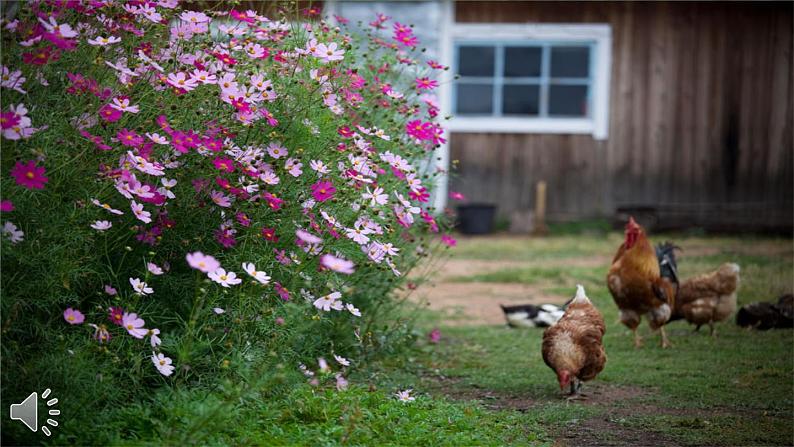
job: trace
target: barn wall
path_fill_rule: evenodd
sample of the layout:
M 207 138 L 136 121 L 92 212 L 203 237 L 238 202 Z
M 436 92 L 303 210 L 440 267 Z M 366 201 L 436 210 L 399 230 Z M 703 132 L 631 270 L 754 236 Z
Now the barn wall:
M 461 162 L 457 177 L 452 180 L 452 188 L 466 193 L 473 201 L 497 202 L 503 215 L 533 206 L 532 185 L 540 179 L 549 183 L 548 209 L 551 217 L 570 218 L 612 214 L 616 206 L 631 204 L 674 205 L 689 214 L 731 219 L 727 211 L 770 210 L 767 214 L 743 212 L 790 225 L 794 197 L 792 143 L 792 96 L 794 92 L 792 68 L 792 3 L 577 2 L 456 2 L 457 22 L 610 23 L 613 35 L 609 138 L 603 142 L 584 135 L 502 134 L 451 134 L 451 157 Z

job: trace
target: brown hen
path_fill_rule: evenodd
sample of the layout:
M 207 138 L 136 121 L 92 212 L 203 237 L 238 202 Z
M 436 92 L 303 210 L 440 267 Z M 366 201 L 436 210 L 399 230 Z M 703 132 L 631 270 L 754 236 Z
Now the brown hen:
M 563 316 L 556 324 L 546 329 L 543 335 L 542 352 L 544 362 L 555 371 L 561 390 L 569 385 L 571 397 L 577 394 L 582 382 L 594 379 L 604 368 L 606 361 L 606 356 L 602 341 L 605 328 L 603 317 L 586 296 L 583 287 L 579 284 L 575 298 L 569 303 Z

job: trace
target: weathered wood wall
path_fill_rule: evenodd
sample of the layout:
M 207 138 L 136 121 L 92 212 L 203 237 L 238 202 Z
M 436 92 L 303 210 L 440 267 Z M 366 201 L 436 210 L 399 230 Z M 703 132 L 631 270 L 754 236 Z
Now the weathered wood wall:
M 540 179 L 549 183 L 548 211 L 552 218 L 573 218 L 612 214 L 616 207 L 629 204 L 680 205 L 688 214 L 735 218 L 725 210 L 753 209 L 754 218 L 777 219 L 776 225 L 791 225 L 794 196 L 792 133 L 794 83 L 792 65 L 792 3 L 640 2 L 456 2 L 457 22 L 491 22 L 610 23 L 613 35 L 609 137 L 605 142 L 581 135 L 503 134 L 451 134 L 451 156 L 461 161 L 458 177 L 452 180 L 452 188 L 466 193 L 472 201 L 497 202 L 503 215 L 533 206 L 532 184 Z M 769 210 L 764 216 L 756 210 Z

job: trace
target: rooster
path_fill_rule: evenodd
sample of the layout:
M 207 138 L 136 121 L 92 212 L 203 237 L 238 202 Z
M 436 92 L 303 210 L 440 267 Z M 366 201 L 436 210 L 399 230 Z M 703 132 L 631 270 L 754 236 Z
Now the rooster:
M 604 368 L 606 361 L 606 356 L 602 341 L 605 330 L 604 318 L 586 296 L 583 286 L 578 285 L 576 295 L 567 307 L 564 315 L 556 324 L 546 329 L 543 334 L 542 353 L 544 361 L 556 374 L 561 391 L 570 386 L 570 396 L 575 397 L 581 387 L 582 382 L 594 379 Z
M 615 255 L 607 276 L 607 285 L 620 312 L 620 321 L 633 332 L 635 347 L 642 347 L 642 340 L 637 330 L 644 314 L 652 330 L 659 330 L 661 337 L 661 347 L 666 348 L 671 346 L 663 326 L 670 318 L 675 307 L 675 300 L 677 285 L 677 274 L 673 255 L 671 261 L 665 262 L 675 247 L 668 243 L 669 249 L 660 250 L 663 259 L 658 258 L 656 252 L 646 236 L 644 229 L 631 217 L 625 228 L 625 239 Z M 671 273 L 662 276 L 660 266 L 664 261 L 663 268 Z
M 737 297 L 736 292 L 738 287 L 740 266 L 733 263 L 726 263 L 719 267 L 716 271 L 696 276 L 681 283 L 676 299 L 675 314 L 696 325 L 696 332 L 703 324 L 709 324 L 711 336 L 716 336 L 716 331 L 713 323 L 726 320 L 737 308 Z

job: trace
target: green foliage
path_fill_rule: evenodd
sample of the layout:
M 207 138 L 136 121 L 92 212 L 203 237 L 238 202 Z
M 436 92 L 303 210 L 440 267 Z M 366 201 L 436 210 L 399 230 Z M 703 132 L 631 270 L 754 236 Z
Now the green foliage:
M 178 38 L 182 10 L 156 5 L 162 21 L 130 13 L 122 1 L 99 7 L 85 2 L 66 9 L 61 2 L 42 2 L 20 10 L 18 29 L 4 29 L 2 64 L 22 73 L 25 92 L 3 88 L 4 121 L 11 105 L 25 104 L 36 131 L 17 140 L 4 131 L 0 171 L 3 199 L 12 200 L 14 210 L 2 216 L 25 234 L 19 242 L 2 233 L 2 392 L 4 402 L 20 402 L 31 392 L 51 388 L 60 401 L 61 416 L 55 442 L 102 444 L 162 439 L 166 444 L 215 442 L 235 426 L 217 422 L 219 413 L 234 413 L 251 390 L 276 386 L 282 396 L 309 380 L 298 373 L 300 363 L 314 371 L 320 357 L 329 358 L 334 371 L 345 375 L 376 357 L 398 352 L 415 339 L 396 292 L 416 265 L 432 256 L 445 223 L 420 210 L 437 176 L 431 158 L 441 133 L 434 120 L 438 107 L 420 99 L 414 78 L 435 76 L 424 60 L 410 60 L 411 52 L 378 44 L 387 36 L 347 34 L 344 28 L 328 28 L 315 19 L 255 18 L 244 43 L 217 38 L 217 23 L 191 37 Z M 223 268 L 244 281 L 227 288 L 187 264 L 185 255 L 199 251 L 216 257 Z M 181 89 L 168 77 L 191 72 L 201 65 L 220 77 L 233 74 L 241 89 L 228 92 L 219 83 Z M 140 340 L 108 319 L 111 306 L 140 316 L 150 331 Z M 8 173 L 29 162 L 46 169 L 45 188 L 32 189 Z M 29 45 L 20 45 L 27 30 L 49 15 L 62 26 Z M 29 64 L 31 54 L 53 48 L 68 25 L 79 30 L 46 64 Z M 337 46 L 345 58 L 331 61 L 324 53 L 296 51 L 308 47 L 311 38 Z M 249 26 L 226 17 L 236 2 L 218 2 L 208 14 L 223 25 Z M 29 443 L 41 440 L 13 423 L 2 433 L 3 441 Z M 325 312 L 311 303 L 335 292 L 361 313 L 344 306 Z M 126 98 L 141 110 L 122 113 L 117 120 L 106 119 L 101 110 Z M 356 272 L 340 272 L 320 260 L 325 254 L 354 263 Z M 161 375 L 151 357 L 155 352 L 173 359 L 173 375 Z M 267 149 L 272 145 L 288 151 L 293 163 L 303 163 L 302 174 Z M 83 325 L 67 325 L 62 312 L 71 307 L 86 315 Z M 250 41 L 267 45 L 266 56 L 251 58 L 242 45 Z M 252 263 L 271 280 L 256 280 L 241 270 L 242 263 Z M 113 34 L 122 40 L 109 46 L 94 46 L 89 39 Z M 154 294 L 134 293 L 130 281 L 137 278 L 154 288 Z M 370 245 L 347 236 L 347 231 L 366 226 Z M 376 203 L 362 194 L 377 187 L 389 199 Z M 321 181 L 333 183 L 335 191 L 326 197 L 316 193 Z M 142 203 L 152 222 L 132 212 L 134 203 Z M 349 370 L 333 362 L 333 354 L 353 360 Z M 413 120 L 424 129 L 409 137 L 406 124 Z M 298 230 L 305 230 L 323 242 L 301 241 Z M 145 136 L 156 132 L 169 142 L 156 145 Z M 104 219 L 113 227 L 100 232 L 90 225 Z M 138 144 L 121 136 L 130 130 L 142 139 Z M 146 268 L 151 261 L 166 272 L 160 276 Z M 257 91 L 256 76 L 272 84 Z M 406 94 L 387 96 L 386 84 Z M 111 338 L 100 343 L 96 336 L 106 329 Z M 274 229 L 276 238 L 263 238 L 263 229 Z M 155 327 L 160 331 L 161 346 L 153 341 Z M 112 214 L 93 200 L 124 213 Z M 322 382 L 334 382 L 334 374 L 323 374 Z M 105 293 L 106 284 L 117 288 L 118 294 Z

